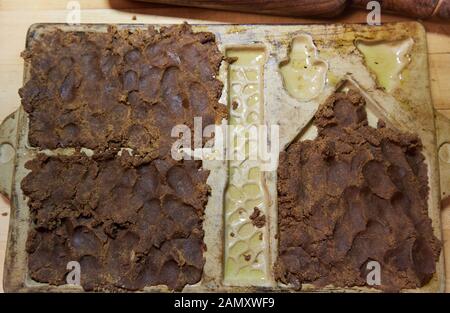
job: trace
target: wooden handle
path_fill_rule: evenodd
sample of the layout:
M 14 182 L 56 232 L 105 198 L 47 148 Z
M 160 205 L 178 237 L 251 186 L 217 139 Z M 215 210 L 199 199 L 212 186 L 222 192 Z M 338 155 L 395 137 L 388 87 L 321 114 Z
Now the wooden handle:
M 348 1 L 346 0 L 141 0 L 146 2 L 194 7 L 199 7 L 237 11 L 256 13 L 305 17 L 333 17 L 339 15 L 345 8 Z
M 382 11 L 384 10 L 405 15 L 411 17 L 421 18 L 426 19 L 435 16 L 439 17 L 443 19 L 450 19 L 450 0 L 382 0 L 384 1 L 379 1 L 381 5 Z M 352 4 L 357 7 L 366 8 L 368 2 L 372 0 L 352 0 Z
M 436 10 L 434 15 L 439 17 L 443 19 L 450 20 L 450 0 L 442 0 L 440 4 L 438 6 L 437 10 Z
M 346 8 L 347 4 L 351 4 L 356 7 L 365 8 L 370 0 L 139 0 L 143 1 L 155 3 L 194 7 L 199 7 L 237 11 L 256 13 L 293 16 L 304 17 L 333 17 L 339 15 Z M 437 16 L 444 19 L 450 19 L 450 0 L 379 0 L 382 10 L 401 14 L 412 17 L 421 18 L 429 18 L 433 16 Z

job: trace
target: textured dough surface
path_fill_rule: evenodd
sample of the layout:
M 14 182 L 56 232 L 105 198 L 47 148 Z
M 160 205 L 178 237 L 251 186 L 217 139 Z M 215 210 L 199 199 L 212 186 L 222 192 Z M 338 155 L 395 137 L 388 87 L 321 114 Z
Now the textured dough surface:
M 312 283 L 317 286 L 333 285 L 338 287 L 355 286 L 365 286 L 368 272 L 365 267 L 369 261 L 378 261 L 381 266 L 381 289 L 395 291 L 405 288 L 418 288 L 429 282 L 436 270 L 436 262 L 439 256 L 441 244 L 433 233 L 431 220 L 428 216 L 427 200 L 429 193 L 427 169 L 421 150 L 421 141 L 417 136 L 389 129 L 380 121 L 376 129 L 368 126 L 364 99 L 352 90 L 348 95 L 338 93 L 331 97 L 317 112 L 314 122 L 318 129 L 318 136 L 315 140 L 295 141 L 281 154 L 278 175 L 279 238 L 279 254 L 275 269 L 277 280 L 299 286 L 304 283 Z
M 125 147 L 135 149 L 136 153 L 145 154 L 152 157 L 162 157 L 169 154 L 172 141 L 171 128 L 179 123 L 193 127 L 194 116 L 201 116 L 203 125 L 213 124 L 222 117 L 226 107 L 218 103 L 223 85 L 216 77 L 223 57 L 217 47 L 214 34 L 207 32 L 193 33 L 189 25 L 165 27 L 158 31 L 151 27 L 147 30 L 118 30 L 112 26 L 107 33 L 87 32 L 65 32 L 58 30 L 41 35 L 22 55 L 30 65 L 30 78 L 19 92 L 25 110 L 29 115 L 29 141 L 32 146 L 47 149 L 63 147 L 83 147 L 99 151 L 115 147 Z
M 162 284 L 177 290 L 181 289 L 187 284 L 194 284 L 201 279 L 204 262 L 203 254 L 204 248 L 202 222 L 208 191 L 206 183 L 208 172 L 200 169 L 201 161 L 189 161 L 179 162 L 156 160 L 148 162 L 125 153 L 121 157 L 104 155 L 96 159 L 86 157 L 82 154 L 71 156 L 49 157 L 42 154 L 25 165 L 32 171 L 22 182 L 23 193 L 29 197 L 29 205 L 34 226 L 29 234 L 27 245 L 29 273 L 33 280 L 57 285 L 66 284 L 67 265 L 68 261 L 78 261 L 81 266 L 81 285 L 85 290 L 114 289 L 138 290 L 146 286 Z
M 223 85 L 216 77 L 222 58 L 216 44 L 214 34 L 207 32 L 194 33 L 188 24 L 176 26 L 129 31 L 110 27 L 106 33 L 52 31 L 39 36 L 22 56 L 30 63 L 30 78 L 20 92 L 23 106 L 29 117 L 29 143 L 39 149 L 76 148 L 75 156 L 39 156 L 25 165 L 31 171 L 22 182 L 22 189 L 30 207 L 31 225 L 27 245 L 29 276 L 36 281 L 58 285 L 66 284 L 67 262 L 78 261 L 81 266 L 81 285 L 86 290 L 139 290 L 146 286 L 167 285 L 170 289 L 181 290 L 185 285 L 199 282 L 203 274 L 205 244 L 202 224 L 209 188 L 205 183 L 210 172 L 202 170 L 200 161 L 174 161 L 170 155 L 172 143 L 178 138 L 171 138 L 171 129 L 180 123 L 193 129 L 194 117 L 201 117 L 203 127 L 221 120 L 227 108 L 218 103 Z M 79 153 L 80 147 L 95 150 L 92 159 Z M 120 157 L 117 151 L 124 147 L 133 149 L 132 157 L 125 149 Z

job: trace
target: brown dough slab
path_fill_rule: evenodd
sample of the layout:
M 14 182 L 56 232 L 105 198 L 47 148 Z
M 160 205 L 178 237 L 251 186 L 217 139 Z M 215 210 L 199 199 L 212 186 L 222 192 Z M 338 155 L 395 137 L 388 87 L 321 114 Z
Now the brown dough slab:
M 381 120 L 376 129 L 368 126 L 364 99 L 353 91 L 348 94 L 338 93 L 331 97 L 317 112 L 314 122 L 318 129 L 318 136 L 315 140 L 295 141 L 281 154 L 278 172 L 279 242 L 279 254 L 275 267 L 276 279 L 299 287 L 304 283 L 311 283 L 317 286 L 333 285 L 337 287 L 365 286 L 367 274 L 366 266 L 369 261 L 378 261 L 381 266 L 381 290 L 397 291 L 404 288 L 418 288 L 428 283 L 436 270 L 436 262 L 440 254 L 441 244 L 433 234 L 431 220 L 428 216 L 427 200 L 429 192 L 427 170 L 421 150 L 421 141 L 417 136 L 386 128 Z
M 164 157 L 170 152 L 171 144 L 174 140 L 171 136 L 171 128 L 181 123 L 193 127 L 194 116 L 202 117 L 203 126 L 213 124 L 224 116 L 225 106 L 218 104 L 223 85 L 216 77 L 223 57 L 216 46 L 214 34 L 207 32 L 193 33 L 189 25 L 184 25 L 164 27 L 159 32 L 150 26 L 147 30 L 118 30 L 112 26 L 107 33 L 91 32 L 65 32 L 57 30 L 44 34 L 35 40 L 23 54 L 24 59 L 30 64 L 30 78 L 19 92 L 24 109 L 29 115 L 29 141 L 32 146 L 49 149 L 61 147 L 82 147 L 100 151 L 110 148 L 126 147 L 151 157 Z
M 36 281 L 59 285 L 66 283 L 67 265 L 68 261 L 78 261 L 81 266 L 81 285 L 86 290 L 137 290 L 147 286 L 163 284 L 172 289 L 180 290 L 187 284 L 194 284 L 201 279 L 204 262 L 203 254 L 204 250 L 202 220 L 209 190 L 206 184 L 208 172 L 200 169 L 201 161 L 174 162 L 167 160 L 142 161 L 125 153 L 120 157 L 113 155 L 99 156 L 93 159 L 80 154 L 74 156 L 48 157 L 42 154 L 25 165 L 33 171 L 21 181 L 24 194 L 29 197 L 29 206 L 34 227 L 30 231 L 27 244 L 29 275 Z

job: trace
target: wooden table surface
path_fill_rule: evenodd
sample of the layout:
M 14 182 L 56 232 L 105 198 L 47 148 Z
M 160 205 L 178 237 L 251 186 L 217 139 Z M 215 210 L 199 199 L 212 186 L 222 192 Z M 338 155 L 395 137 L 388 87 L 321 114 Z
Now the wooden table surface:
M 188 8 L 171 7 L 164 5 L 157 5 L 121 0 L 80 0 L 81 12 L 81 23 L 179 23 L 185 21 L 196 23 L 311 23 L 331 22 L 366 23 L 366 12 L 357 10 L 351 10 L 341 17 L 331 20 L 303 19 L 287 17 L 279 17 Z M 20 57 L 20 53 L 24 48 L 26 33 L 29 26 L 34 23 L 43 22 L 54 22 L 65 23 L 68 12 L 66 4 L 70 1 L 54 0 L 0 0 L 0 121 L 19 107 L 20 101 L 17 91 L 22 84 L 23 61 Z M 427 34 L 432 95 L 435 108 L 450 118 L 450 24 L 438 21 L 423 21 L 427 30 Z M 8 270 L 3 267 L 9 219 L 9 206 L 7 200 L 0 198 L 0 282 L 4 271 Z M 445 258 L 450 260 L 450 204 L 442 212 L 443 239 Z M 404 21 L 409 19 L 382 13 L 382 22 Z M 446 290 L 450 291 L 450 262 L 446 266 L 447 279 L 446 284 Z M 4 288 L 0 283 L 0 292 Z

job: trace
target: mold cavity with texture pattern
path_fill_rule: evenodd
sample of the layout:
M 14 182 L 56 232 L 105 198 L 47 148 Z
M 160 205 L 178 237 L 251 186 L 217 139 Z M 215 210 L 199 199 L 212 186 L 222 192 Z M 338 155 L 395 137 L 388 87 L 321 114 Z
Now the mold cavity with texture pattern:
M 281 62 L 279 66 L 285 88 L 291 96 L 301 101 L 310 101 L 319 95 L 322 91 L 326 83 L 326 79 L 328 68 L 328 64 L 318 56 L 318 50 L 314 44 L 311 36 L 305 34 L 297 36 L 293 39 L 289 48 L 287 58 Z
M 376 76 L 378 84 L 388 92 L 394 91 L 398 86 L 401 80 L 403 79 L 402 72 L 411 61 L 410 52 L 414 43 L 413 39 L 409 38 L 403 40 L 391 41 L 376 41 L 356 40 L 355 44 L 359 51 L 363 54 L 367 68 Z
M 228 165 L 228 180 L 224 202 L 225 210 L 224 283 L 230 285 L 260 286 L 270 284 L 269 253 L 267 248 L 268 234 L 267 227 L 258 228 L 252 222 L 251 217 L 256 207 L 264 216 L 268 209 L 260 161 L 251 157 L 248 149 L 251 139 L 247 136 L 250 128 L 263 124 L 264 120 L 263 114 L 264 110 L 263 87 L 264 66 L 267 57 L 265 47 L 252 45 L 250 46 L 231 47 L 226 50 L 226 56 L 233 61 L 228 67 L 228 84 L 229 94 L 228 100 L 230 117 L 229 124 L 238 127 L 229 129 L 230 150 L 244 156 L 243 160 L 229 160 Z

